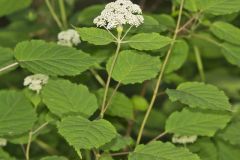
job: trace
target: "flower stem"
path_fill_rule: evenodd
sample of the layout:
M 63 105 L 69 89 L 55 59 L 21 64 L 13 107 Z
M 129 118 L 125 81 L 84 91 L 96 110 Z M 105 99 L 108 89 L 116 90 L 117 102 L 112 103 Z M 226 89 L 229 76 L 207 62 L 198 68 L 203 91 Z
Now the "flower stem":
M 93 69 L 90 69 L 90 72 L 94 75 L 95 79 L 100 83 L 98 84 L 101 84 L 104 88 L 106 84 L 105 83 L 101 76 L 97 73 L 98 72 Z
M 104 116 L 105 108 L 107 97 L 108 92 L 110 83 L 113 70 L 119 54 L 121 45 L 121 41 L 120 39 L 122 32 L 120 34 L 118 31 L 118 35 L 117 48 L 114 56 L 113 59 L 110 69 L 107 80 L 106 84 L 105 89 L 103 100 L 100 114 L 100 118 L 103 118 Z
M 184 0 L 181 0 L 180 10 L 179 13 L 178 17 L 177 24 L 173 37 L 173 39 L 171 43 L 166 56 L 162 66 L 161 69 L 156 85 L 154 91 L 153 96 L 152 96 L 150 104 L 145 115 L 139 131 L 136 144 L 138 145 L 140 143 L 142 136 L 144 128 L 149 117 L 150 113 L 152 109 L 157 96 L 160 85 L 164 74 L 165 69 L 167 65 L 170 55 L 171 55 L 174 44 L 177 37 L 177 35 L 180 25 L 182 13 L 183 8 Z
M 13 63 L 2 68 L 0 68 L 0 73 L 13 67 L 17 66 L 19 64 L 16 62 L 14 63 Z
M 203 65 L 201 57 L 199 50 L 196 46 L 194 46 L 194 50 L 196 59 L 197 65 L 200 75 L 202 81 L 204 82 L 205 81 L 205 77 Z
M 63 26 L 66 30 L 67 28 L 67 21 L 66 10 L 65 9 L 64 0 L 59 0 L 59 5 L 61 14 L 61 18 L 63 23 Z
M 62 24 L 54 10 L 49 0 L 45 0 L 45 2 L 53 18 L 57 24 L 60 29 L 64 29 L 63 25 Z

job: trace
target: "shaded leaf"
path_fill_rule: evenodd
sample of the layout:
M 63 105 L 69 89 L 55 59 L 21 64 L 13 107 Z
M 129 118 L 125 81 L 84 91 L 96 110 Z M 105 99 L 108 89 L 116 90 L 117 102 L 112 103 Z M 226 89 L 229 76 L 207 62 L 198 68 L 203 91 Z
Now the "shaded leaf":
M 190 136 L 194 135 L 209 136 L 213 136 L 217 130 L 222 129 L 227 125 L 231 118 L 231 116 L 227 114 L 215 113 L 209 113 L 192 111 L 185 109 L 180 112 L 173 112 L 167 120 L 165 130 L 166 128 L 166 132 L 182 135 Z
M 135 49 L 142 50 L 154 50 L 162 48 L 167 45 L 171 43 L 172 40 L 169 38 L 161 35 L 157 33 L 139 33 L 129 38 L 128 42 L 130 46 L 131 47 Z
M 103 29 L 95 28 L 93 27 L 89 28 L 83 27 L 85 28 L 78 28 L 76 29 L 78 32 L 82 40 L 83 39 L 84 41 L 88 41 L 86 42 L 97 45 L 106 45 L 112 42 L 114 42 L 114 38 L 108 33 L 109 32 Z
M 235 45 L 232 45 L 227 43 L 223 43 L 222 46 L 222 53 L 229 63 L 233 64 L 234 65 L 238 65 L 236 66 L 240 67 L 240 47 Z
M 24 95 L 23 93 L 15 91 L 6 91 L 2 90 L 4 91 L 0 91 L 0 119 L 0 136 L 8 136 L 13 135 L 20 134 L 27 131 L 31 129 L 33 125 L 36 120 L 36 114 L 31 104 L 28 100 Z
M 171 89 L 167 89 L 167 93 L 171 101 L 177 101 L 177 100 L 185 104 L 189 105 L 189 107 L 196 108 L 206 109 L 217 110 L 230 110 L 231 106 L 228 100 L 228 98 L 223 91 L 221 91 L 216 87 L 212 85 L 198 82 L 186 82 L 179 85 L 176 90 Z
M 28 7 L 31 4 L 32 0 L 25 0 L 20 3 L 16 3 L 16 0 L 0 0 L 0 17 L 11 14 L 15 12 L 23 9 Z
M 37 40 L 34 40 L 30 41 L 25 41 L 18 44 L 15 49 L 15 56 L 18 61 L 23 68 L 25 68 L 34 73 L 41 73 L 49 75 L 76 75 L 86 70 L 95 63 L 95 60 L 87 54 L 83 53 L 83 52 L 70 47 L 61 46 L 53 43 L 47 43 L 43 41 Z
M 97 148 L 109 142 L 115 137 L 116 137 L 116 132 L 115 128 L 111 125 L 111 123 L 103 119 L 91 121 L 80 116 L 74 117 L 75 116 L 71 116 L 65 118 L 59 123 L 58 128 L 61 135 L 67 140 L 70 145 L 74 146 L 76 150 L 82 149 L 86 149 Z
M 156 142 L 152 142 L 146 145 L 138 145 L 135 150 L 134 152 L 129 155 L 129 160 L 200 160 L 200 158 L 196 155 L 192 153 L 185 148 L 178 148 L 173 145 L 174 144 L 169 143 L 165 143 L 158 141 L 154 141 Z
M 160 69 L 161 61 L 160 63 L 159 57 L 153 57 L 149 55 L 145 54 L 136 53 L 135 51 L 127 50 L 120 53 L 119 52 L 119 56 L 115 64 L 112 75 L 113 79 L 123 84 L 129 84 L 140 83 L 146 80 L 152 79 L 152 78 L 156 77 Z M 110 72 L 110 70 L 113 58 L 112 58 L 108 61 L 107 66 L 107 71 Z
M 61 117 L 68 114 L 80 114 L 87 117 L 91 116 L 97 109 L 98 107 L 97 100 L 94 94 L 93 94 L 89 92 L 87 87 L 83 85 L 80 85 L 74 84 L 66 80 L 58 80 L 54 81 L 52 80 L 48 82 L 48 83 L 44 88 L 42 92 L 43 100 L 43 101 L 47 106 L 51 112 Z
M 210 29 L 211 31 L 214 35 L 222 40 L 238 45 L 240 45 L 240 29 L 229 23 L 224 22 L 220 21 L 213 23 Z

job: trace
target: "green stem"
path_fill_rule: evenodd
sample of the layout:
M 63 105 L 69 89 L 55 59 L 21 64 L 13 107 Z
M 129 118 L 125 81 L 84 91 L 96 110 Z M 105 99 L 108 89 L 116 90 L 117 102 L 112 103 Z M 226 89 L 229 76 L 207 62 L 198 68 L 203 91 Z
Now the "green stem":
M 64 0 L 59 0 L 59 5 L 61 14 L 61 18 L 63 23 L 63 26 L 66 30 L 67 28 L 67 19 L 65 7 Z
M 105 113 L 107 109 L 111 103 L 112 100 L 117 91 L 120 86 L 121 83 L 119 82 L 113 91 L 112 94 L 108 100 L 108 101 L 105 108 L 104 109 L 103 113 Z
M 26 153 L 25 154 L 26 160 L 30 160 L 29 154 L 30 150 L 31 143 L 33 134 L 32 135 L 32 131 L 30 131 L 29 133 L 28 144 L 27 142 Z
M 13 67 L 17 66 L 19 64 L 16 62 L 11 64 L 10 64 L 2 68 L 0 68 L 0 73 Z
M 113 70 L 119 54 L 121 45 L 121 38 L 120 40 L 122 32 L 118 32 L 117 48 L 114 56 L 113 59 L 109 72 L 105 88 L 105 92 L 104 93 L 102 105 L 101 107 L 100 118 L 103 118 L 104 116 L 105 108 L 107 97 L 108 92 L 110 83 Z
M 164 73 L 166 67 L 169 59 L 172 52 L 173 47 L 176 39 L 177 38 L 177 34 L 180 26 L 181 19 L 183 8 L 184 0 L 181 0 L 181 3 L 178 17 L 177 24 L 174 34 L 173 38 L 168 51 L 162 66 L 161 69 L 161 71 L 158 78 L 154 91 L 153 96 L 152 96 L 150 104 L 145 115 L 139 131 L 136 143 L 138 145 L 140 143 L 142 136 L 144 128 L 149 117 L 151 111 L 155 102 L 158 92 L 160 86 Z
M 93 69 L 90 69 L 90 72 L 94 75 L 95 79 L 100 83 L 98 84 L 101 84 L 104 88 L 106 84 L 105 83 L 101 76 Z
M 199 49 L 195 46 L 194 47 L 194 51 L 196 59 L 197 65 L 200 75 L 202 81 L 204 82 L 205 81 L 205 77 L 203 65 L 200 52 L 199 53 Z
M 63 30 L 64 28 L 62 24 L 54 10 L 49 0 L 45 0 L 45 2 L 53 18 L 57 24 L 60 29 Z
M 50 146 L 46 143 L 41 140 L 37 139 L 35 141 L 38 146 L 39 146 L 49 154 L 54 155 L 56 155 L 60 153 L 54 148 Z

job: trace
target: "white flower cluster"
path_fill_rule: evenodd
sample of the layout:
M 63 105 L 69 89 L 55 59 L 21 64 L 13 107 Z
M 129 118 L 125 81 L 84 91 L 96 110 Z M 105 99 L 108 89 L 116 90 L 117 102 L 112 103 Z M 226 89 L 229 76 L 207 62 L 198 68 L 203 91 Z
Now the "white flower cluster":
M 172 142 L 175 143 L 185 144 L 189 143 L 193 143 L 197 140 L 197 136 L 196 135 L 190 136 L 184 136 L 174 135 L 172 138 Z
M 63 31 L 58 34 L 58 43 L 59 45 L 68 46 L 70 47 L 78 45 L 81 41 L 80 42 L 80 37 L 77 31 L 76 31 L 72 29 L 68 29 L 70 30 Z
M 136 26 L 137 27 L 143 23 L 144 19 L 142 15 L 142 11 L 139 5 L 135 4 L 134 4 L 129 0 L 118 0 L 114 2 L 112 2 L 110 3 L 105 6 L 105 8 L 98 17 L 95 18 L 93 22 L 95 24 L 99 27 L 105 27 L 108 29 L 112 29 L 123 25 L 128 24 L 132 26 Z
M 7 140 L 3 138 L 0 138 L 0 147 L 6 146 L 7 144 Z
M 41 74 L 34 74 L 36 75 L 27 76 L 24 80 L 24 86 L 28 86 L 29 89 L 37 92 L 38 94 L 42 88 L 42 86 L 48 82 L 49 77 L 47 75 Z

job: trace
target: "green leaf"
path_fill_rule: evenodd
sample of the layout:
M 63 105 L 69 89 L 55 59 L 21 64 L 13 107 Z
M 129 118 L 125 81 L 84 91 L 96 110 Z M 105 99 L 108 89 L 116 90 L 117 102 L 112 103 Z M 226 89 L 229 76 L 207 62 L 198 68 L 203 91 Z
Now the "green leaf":
M 83 52 L 70 47 L 62 46 L 52 43 L 47 43 L 43 41 L 37 40 L 31 40 L 33 41 L 28 41 L 22 42 L 17 45 L 15 49 L 15 56 L 18 61 L 23 68 L 25 68 L 34 73 L 41 73 L 49 75 L 76 75 L 86 70 L 95 63 L 95 60 L 87 54 L 83 53 Z
M 129 38 L 128 42 L 130 46 L 131 47 L 135 49 L 142 50 L 153 50 L 160 49 L 169 44 L 170 44 L 172 40 L 169 38 L 161 35 L 157 33 L 139 33 Z
M 124 118 L 129 119 L 133 119 L 133 106 L 131 102 L 127 96 L 120 92 L 116 92 L 112 98 L 112 99 L 106 112 L 106 114 L 113 116 L 123 117 Z M 99 106 L 101 106 L 103 98 L 104 90 L 105 89 L 101 89 L 97 91 L 97 95 L 99 102 Z M 113 89 L 109 89 L 109 90 L 108 94 L 107 99 L 109 99 L 113 92 Z
M 60 156 L 62 157 L 58 156 L 50 156 L 46 157 L 40 159 L 42 160 L 67 160 L 67 158 Z
M 176 90 L 171 89 L 167 89 L 167 93 L 171 101 L 177 101 L 177 100 L 185 104 L 189 105 L 189 107 L 194 108 L 208 109 L 215 110 L 231 110 L 231 105 L 228 100 L 228 98 L 223 91 L 221 91 L 216 87 L 212 85 L 198 82 L 186 82 L 179 85 Z
M 13 52 L 11 49 L 7 48 L 0 47 L 0 68 L 6 67 L 7 66 L 16 62 L 14 59 Z M 14 67 L 9 70 L 17 69 L 16 68 L 16 67 Z M 7 71 L 9 71 L 8 69 Z
M 159 57 L 155 57 L 145 54 L 136 53 L 135 51 L 127 50 L 120 53 L 113 70 L 112 77 L 115 80 L 123 84 L 128 84 L 141 83 L 146 80 L 152 79 L 152 78 L 156 77 L 160 69 L 161 61 L 160 63 Z M 107 71 L 110 72 L 110 70 L 113 58 L 112 58 L 108 61 L 107 66 Z
M 0 17 L 11 14 L 15 12 L 23 9 L 28 7 L 31 4 L 32 0 L 25 0 L 20 3 L 16 3 L 16 0 L 0 0 Z
M 67 140 L 70 145 L 74 146 L 77 150 L 82 149 L 88 149 L 97 148 L 109 142 L 114 138 L 116 137 L 116 131 L 114 127 L 113 127 L 111 123 L 103 119 L 91 121 L 80 116 L 75 117 L 71 116 L 72 117 L 67 117 L 65 118 L 59 123 L 58 128 L 61 135 Z
M 51 112 L 61 117 L 68 114 L 80 114 L 87 117 L 91 116 L 97 109 L 98 107 L 97 100 L 94 94 L 93 94 L 89 92 L 87 87 L 83 85 L 80 85 L 74 84 L 66 80 L 58 80 L 54 81 L 52 80 L 47 83 L 47 84 L 42 91 L 43 101 L 47 106 Z
M 239 147 L 233 146 L 225 142 L 221 141 L 217 141 L 218 154 L 219 160 L 239 160 L 240 155 L 240 151 Z
M 170 30 L 174 29 L 176 25 L 176 23 L 173 17 L 167 14 L 157 14 L 152 16 L 159 22 L 159 28 L 158 26 L 159 31 L 158 32 Z
M 9 153 L 8 153 L 1 148 L 0 149 L 0 160 L 16 160 L 16 159 L 10 156 Z
M 135 150 L 134 152 L 129 155 L 129 160 L 200 160 L 200 158 L 196 155 L 192 153 L 185 148 L 175 147 L 173 144 L 169 143 L 164 143 L 159 141 L 155 141 L 145 145 L 138 145 Z
M 198 10 L 197 3 L 196 4 L 197 0 L 187 0 L 185 1 L 184 2 L 184 8 L 190 11 L 196 12 Z M 180 4 L 181 2 L 181 0 L 175 0 Z
M 235 121 L 231 123 L 223 130 L 223 131 L 218 134 L 218 136 L 225 140 L 234 145 L 240 145 L 240 131 L 239 133 L 240 127 L 240 121 Z
M 116 135 L 118 136 L 115 138 L 110 142 L 106 144 L 101 147 L 101 150 L 108 151 L 118 151 L 125 148 L 133 143 L 133 140 L 129 137 L 124 137 L 120 135 Z
M 175 112 L 172 114 L 170 116 L 167 120 L 165 128 L 167 132 L 176 134 L 180 135 L 193 136 L 191 135 L 209 136 L 213 136 L 217 130 L 222 129 L 227 125 L 231 118 L 232 117 L 227 114 L 216 113 L 200 112 L 192 111 L 185 109 L 180 112 Z
M 236 12 L 238 12 L 240 9 L 240 1 L 238 0 L 197 0 L 197 5 L 199 9 L 203 12 L 215 15 L 221 15 L 230 14 Z
M 87 25 L 91 26 L 93 23 L 93 19 L 99 15 L 104 8 L 104 5 L 100 4 L 102 5 L 96 4 L 98 5 L 93 5 L 85 8 L 78 13 L 77 14 L 76 20 L 78 24 L 83 25 Z M 77 23 L 75 22 L 73 21 L 73 23 Z
M 143 111 L 147 110 L 147 109 L 149 105 L 148 101 L 143 97 L 142 96 L 134 95 L 131 99 L 132 102 L 135 110 Z
M 157 31 L 162 30 L 162 26 L 160 26 L 158 21 L 153 17 L 148 15 L 144 15 L 143 18 L 144 16 L 144 23 L 140 26 L 136 28 L 133 28 L 132 27 L 131 32 L 137 33 L 141 33 L 141 32 L 145 33 L 150 32 L 159 32 Z
M 114 42 L 114 39 L 110 33 L 107 33 L 109 32 L 103 29 L 95 28 L 93 27 L 89 28 L 83 27 L 85 28 L 78 28 L 76 29 L 78 32 L 80 36 L 83 41 L 87 41 L 89 43 L 97 45 L 106 45 L 112 42 Z
M 189 48 L 188 44 L 185 41 L 181 40 L 176 42 L 172 51 L 172 53 L 170 57 L 166 68 L 165 73 L 169 73 L 177 70 L 181 68 L 181 67 L 185 62 L 188 56 Z
M 238 45 L 240 45 L 240 29 L 229 23 L 219 21 L 217 22 L 216 22 L 212 24 L 210 29 L 211 31 L 214 35 L 222 40 Z
M 227 43 L 223 43 L 222 46 L 222 53 L 229 63 L 233 64 L 234 65 L 238 65 L 236 66 L 240 67 L 240 47 L 235 45 L 232 45 Z
M 100 155 L 102 156 L 98 159 L 101 160 L 113 160 L 112 156 L 111 155 L 107 153 L 104 153 Z
M 8 136 L 13 135 L 20 134 L 27 131 L 31 129 L 33 125 L 36 120 L 36 114 L 31 104 L 28 100 L 24 95 L 23 93 L 15 91 L 0 91 L 0 119 L 0 136 Z
M 200 138 L 202 139 L 198 139 L 194 144 L 188 145 L 188 149 L 189 148 L 191 152 L 198 154 L 201 159 L 202 160 L 219 160 L 218 157 L 217 149 L 215 145 L 211 140 L 212 139 L 206 138 Z

